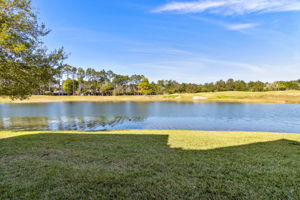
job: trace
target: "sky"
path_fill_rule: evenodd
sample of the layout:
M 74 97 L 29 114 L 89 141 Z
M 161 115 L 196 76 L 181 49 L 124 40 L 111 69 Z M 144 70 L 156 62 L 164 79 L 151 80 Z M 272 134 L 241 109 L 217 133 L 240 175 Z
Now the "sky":
M 78 67 L 112 70 L 116 73 L 126 75 L 143 74 L 153 81 L 164 79 L 172 79 L 180 82 L 197 83 L 212 82 L 222 79 L 234 78 L 238 80 L 253 81 L 259 80 L 269 82 L 277 80 L 295 80 L 300 78 L 300 0 L 173 0 L 102 0 L 33 0 L 33 4 L 40 21 L 45 23 L 51 32 L 44 40 L 48 48 L 52 50 L 63 46 L 69 56 L 65 63 Z

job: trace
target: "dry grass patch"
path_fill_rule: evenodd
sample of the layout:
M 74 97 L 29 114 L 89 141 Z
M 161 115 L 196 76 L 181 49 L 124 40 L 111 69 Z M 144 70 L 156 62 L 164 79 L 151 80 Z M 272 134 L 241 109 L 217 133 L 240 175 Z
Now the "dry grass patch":
M 147 96 L 33 96 L 27 100 L 21 101 L 12 101 L 8 98 L 0 98 L 0 103 L 38 103 L 61 102 L 82 102 L 86 101 L 93 102 L 122 102 L 126 101 L 141 102 L 164 101 L 189 102 L 223 102 L 246 103 L 289 103 L 300 104 L 300 91 L 271 91 L 269 92 L 214 92 L 208 93 L 186 94 L 161 95 Z M 194 97 L 203 97 L 199 99 L 195 99 Z

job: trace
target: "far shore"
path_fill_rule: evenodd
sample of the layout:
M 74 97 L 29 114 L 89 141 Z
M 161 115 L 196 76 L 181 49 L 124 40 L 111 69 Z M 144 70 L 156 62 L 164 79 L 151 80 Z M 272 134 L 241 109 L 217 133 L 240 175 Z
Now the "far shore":
M 240 103 L 265 103 L 288 104 L 300 104 L 300 91 L 282 91 L 260 92 L 213 92 L 207 93 L 185 94 L 160 95 L 126 96 L 57 96 L 35 95 L 30 97 L 29 99 L 12 101 L 9 97 L 0 97 L 0 103 L 40 103 L 63 102 L 124 102 L 128 101 L 135 102 L 149 102 L 162 101 L 185 102 L 217 102 Z

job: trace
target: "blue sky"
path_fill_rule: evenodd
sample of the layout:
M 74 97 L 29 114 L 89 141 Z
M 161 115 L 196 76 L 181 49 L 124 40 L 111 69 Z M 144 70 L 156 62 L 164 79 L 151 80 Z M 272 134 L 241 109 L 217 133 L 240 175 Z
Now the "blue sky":
M 51 49 L 64 46 L 65 50 L 70 53 L 67 63 L 79 67 L 112 70 L 117 73 L 124 74 L 143 74 L 155 81 L 161 79 L 171 79 L 183 82 L 191 82 L 200 83 L 232 78 L 236 79 L 269 81 L 299 79 L 300 75 L 300 0 L 173 0 L 108 0 L 33 0 L 34 7 L 40 18 L 52 31 L 45 39 L 46 45 Z

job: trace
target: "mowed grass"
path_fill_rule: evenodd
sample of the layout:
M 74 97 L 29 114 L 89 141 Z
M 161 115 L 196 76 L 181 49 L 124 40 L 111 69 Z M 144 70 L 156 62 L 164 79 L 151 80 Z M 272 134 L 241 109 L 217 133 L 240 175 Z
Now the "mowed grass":
M 99 102 L 127 101 L 144 102 L 158 101 L 195 102 L 222 102 L 245 103 L 277 103 L 300 104 L 300 91 L 272 91 L 268 92 L 214 92 L 208 93 L 186 94 L 161 95 L 145 96 L 80 96 L 33 96 L 28 99 L 21 101 L 12 101 L 8 98 L 0 97 L 0 103 L 36 103 L 59 102 L 78 102 L 82 101 Z
M 0 131 L 0 199 L 122 199 L 242 199 L 300 199 L 300 135 L 294 134 L 263 133 L 227 132 L 178 131 L 123 130 L 98 132 L 82 132 L 16 131 Z
M 279 91 L 257 92 L 240 92 L 235 91 L 231 92 L 218 92 L 208 93 L 188 94 L 184 94 L 177 96 L 177 100 L 179 97 L 181 101 L 189 101 L 191 100 L 195 102 L 194 97 L 204 97 L 208 99 L 196 100 L 196 101 L 200 101 L 206 102 L 204 101 L 213 102 L 222 102 L 245 103 L 269 103 L 292 104 L 299 104 L 300 102 L 300 91 Z

